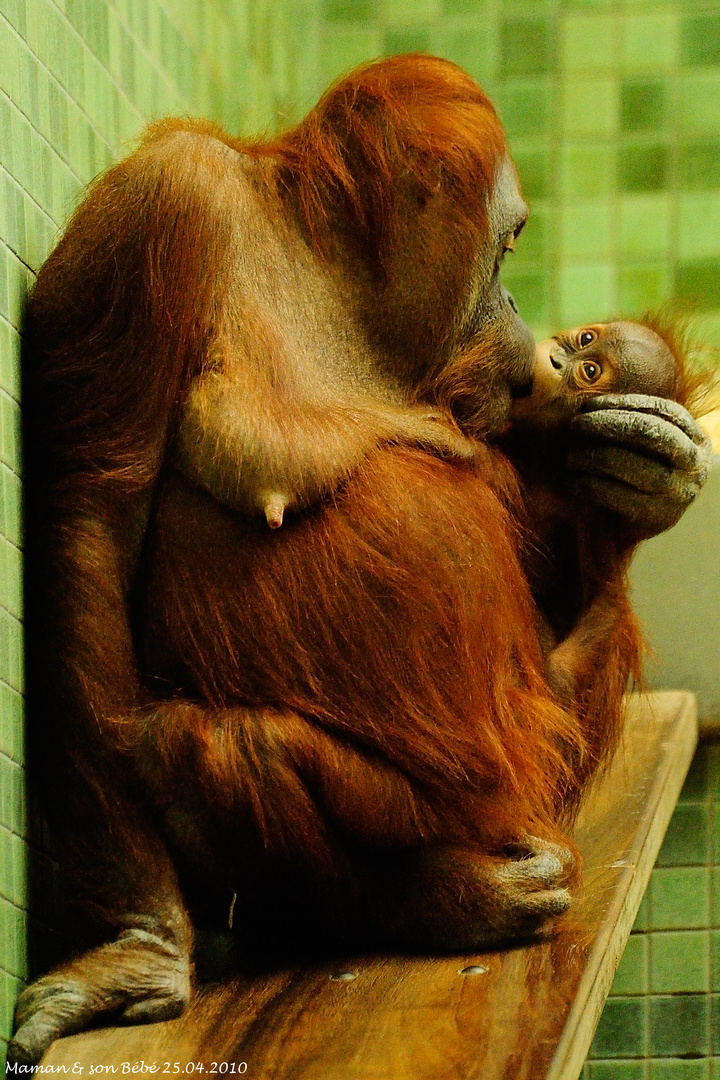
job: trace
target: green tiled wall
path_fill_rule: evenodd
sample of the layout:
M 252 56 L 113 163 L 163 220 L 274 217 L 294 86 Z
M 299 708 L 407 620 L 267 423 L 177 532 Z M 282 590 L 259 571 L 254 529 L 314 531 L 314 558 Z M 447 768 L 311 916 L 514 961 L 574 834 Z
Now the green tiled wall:
M 692 299 L 707 313 L 708 334 L 720 337 L 720 10 L 715 0 L 19 0 L 0 0 L 0 781 L 0 1036 L 8 1033 L 13 997 L 26 972 L 27 864 L 44 873 L 40 826 L 26 820 L 23 796 L 20 505 L 18 330 L 26 288 L 82 186 L 120 152 L 149 117 L 175 112 L 210 115 L 240 132 L 260 131 L 301 114 L 327 82 L 359 61 L 394 51 L 424 48 L 456 60 L 480 80 L 500 107 L 533 216 L 505 273 L 522 311 L 537 333 L 621 311 L 631 315 L 676 293 Z M 586 1073 L 594 1080 L 712 1076 L 711 1053 L 719 1055 L 720 921 L 712 892 L 720 865 L 714 802 L 720 798 L 717 751 L 699 754 L 596 1038 Z
M 23 781 L 21 620 L 22 616 L 19 421 L 19 329 L 24 298 L 33 274 L 49 250 L 80 189 L 121 152 L 149 118 L 169 113 L 192 113 L 214 117 L 237 131 L 259 131 L 304 108 L 318 94 L 319 10 L 310 0 L 93 0 L 0 0 L 0 1052 L 11 1025 L 12 1009 L 18 986 L 27 974 L 27 872 L 53 886 L 39 826 L 26 819 Z
M 720 1080 L 720 745 L 704 746 L 698 751 L 675 812 L 593 1042 L 584 1073 L 585 1080 Z

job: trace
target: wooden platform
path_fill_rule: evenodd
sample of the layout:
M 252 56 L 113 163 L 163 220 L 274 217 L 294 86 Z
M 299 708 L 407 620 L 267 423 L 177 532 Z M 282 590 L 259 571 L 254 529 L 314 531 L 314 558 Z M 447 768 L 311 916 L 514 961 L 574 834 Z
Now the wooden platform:
M 204 1072 L 281 1080 L 456 1080 L 574 1080 L 578 1076 L 698 739 L 694 700 L 688 693 L 669 692 L 629 698 L 625 740 L 611 767 L 587 797 L 574 835 L 585 858 L 585 883 L 561 934 L 553 942 L 492 953 L 435 957 L 380 956 L 352 958 L 306 970 L 290 970 L 252 981 L 238 977 L 199 992 L 187 1014 L 179 1020 L 151 1026 L 97 1030 L 56 1042 L 45 1057 L 44 1065 L 59 1065 L 108 1066 L 110 1075 L 141 1071 L 140 1062 L 159 1065 L 157 1074 L 182 1075 Z

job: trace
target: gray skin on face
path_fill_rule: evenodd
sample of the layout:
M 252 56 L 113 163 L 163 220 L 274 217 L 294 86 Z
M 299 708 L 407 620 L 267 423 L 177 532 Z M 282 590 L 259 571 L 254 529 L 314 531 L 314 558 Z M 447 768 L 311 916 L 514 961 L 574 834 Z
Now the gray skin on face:
M 676 361 L 664 341 L 645 325 L 629 321 L 616 321 L 571 328 L 537 344 L 532 390 L 528 396 L 519 398 L 513 405 L 513 418 L 517 423 L 537 429 L 549 429 L 568 422 L 581 411 L 585 399 L 603 394 L 642 394 L 671 399 L 677 394 L 678 372 Z
M 626 321 L 575 328 L 538 344 L 532 393 L 514 404 L 513 419 L 528 431 L 550 431 L 565 423 L 567 432 L 566 486 L 578 499 L 619 515 L 629 536 L 637 540 L 656 535 L 675 524 L 698 494 L 708 476 L 712 460 L 711 442 L 687 410 L 671 399 L 676 389 L 674 362 L 662 340 L 644 327 Z

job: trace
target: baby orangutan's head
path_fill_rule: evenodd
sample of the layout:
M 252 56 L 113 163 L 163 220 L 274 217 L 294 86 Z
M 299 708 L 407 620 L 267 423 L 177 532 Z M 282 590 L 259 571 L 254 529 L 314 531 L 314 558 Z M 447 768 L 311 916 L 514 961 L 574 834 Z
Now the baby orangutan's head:
M 576 415 L 585 397 L 606 394 L 644 394 L 677 400 L 683 389 L 683 371 L 681 361 L 674 355 L 666 341 L 648 326 L 632 321 L 617 321 L 583 326 L 563 331 L 537 344 L 535 368 L 531 393 L 516 400 L 513 410 L 514 421 L 540 428 L 555 427 Z

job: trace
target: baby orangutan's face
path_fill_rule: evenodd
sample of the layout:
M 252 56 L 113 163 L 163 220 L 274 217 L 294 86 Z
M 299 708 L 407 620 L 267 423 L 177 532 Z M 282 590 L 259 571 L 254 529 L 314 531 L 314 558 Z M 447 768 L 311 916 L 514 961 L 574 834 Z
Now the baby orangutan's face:
M 553 337 L 537 344 L 532 390 L 528 396 L 517 398 L 513 407 L 513 420 L 533 426 L 553 427 L 577 414 L 585 397 L 603 394 L 644 394 L 671 398 L 676 390 L 677 370 L 675 361 L 665 342 L 651 330 L 641 324 L 627 321 L 619 321 L 578 327 L 560 332 Z

